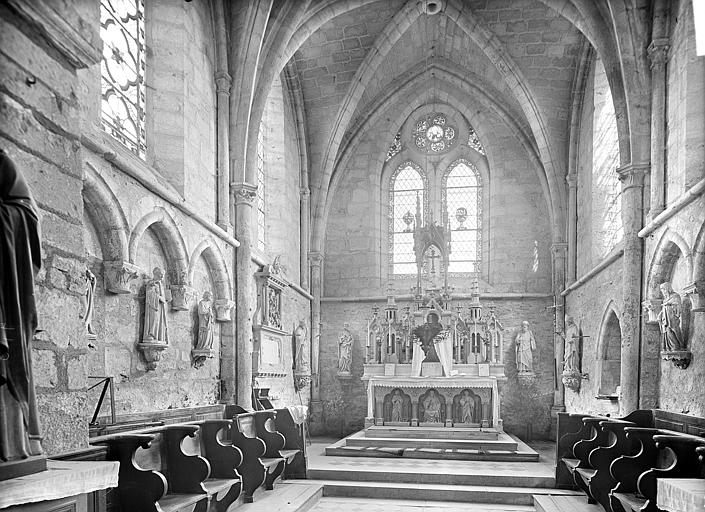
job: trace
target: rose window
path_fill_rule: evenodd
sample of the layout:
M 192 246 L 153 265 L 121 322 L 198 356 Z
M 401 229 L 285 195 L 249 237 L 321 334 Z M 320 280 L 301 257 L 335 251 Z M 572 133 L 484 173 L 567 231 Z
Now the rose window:
M 445 151 L 455 144 L 456 140 L 457 130 L 453 127 L 448 125 L 446 115 L 439 113 L 432 113 L 417 121 L 412 137 L 415 145 L 419 149 L 428 153 L 439 153 Z

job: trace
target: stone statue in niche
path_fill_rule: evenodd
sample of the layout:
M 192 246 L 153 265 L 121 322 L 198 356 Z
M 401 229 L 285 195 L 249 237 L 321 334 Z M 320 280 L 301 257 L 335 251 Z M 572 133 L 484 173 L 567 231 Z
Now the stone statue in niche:
M 349 374 L 351 373 L 352 354 L 352 349 L 354 340 L 352 335 L 349 330 L 349 324 L 345 322 L 343 330 L 339 336 L 338 345 L 338 366 L 339 370 L 338 373 Z
M 214 332 L 214 326 L 215 316 L 213 310 L 212 292 L 206 290 L 198 304 L 199 327 L 196 348 L 198 350 L 209 350 L 212 348 Z
M 169 340 L 168 333 L 166 313 L 168 300 L 164 290 L 163 277 L 163 272 L 159 267 L 155 267 L 153 271 L 153 278 L 147 283 L 145 293 L 145 304 L 143 338 L 143 342 L 161 342 L 167 344 Z
M 475 403 L 474 396 L 472 396 L 468 390 L 465 390 L 461 396 L 459 401 L 460 407 L 460 413 L 461 423 L 473 423 L 475 414 Z
M 660 284 L 660 289 L 663 299 L 662 306 L 658 318 L 662 339 L 662 350 L 670 352 L 673 351 L 682 351 L 686 350 L 682 319 L 682 303 L 680 295 L 673 290 L 671 283 L 665 282 Z
M 304 320 L 301 320 L 298 326 L 295 327 L 293 335 L 294 341 L 294 363 L 293 367 L 296 371 L 301 372 L 305 371 L 308 366 L 305 353 L 307 337 L 307 328 Z
M 397 389 L 394 392 L 391 398 L 392 409 L 391 412 L 391 422 L 403 422 L 403 405 L 404 399 L 402 395 L 401 396 L 401 391 Z
M 92 323 L 94 307 L 96 284 L 96 276 L 92 273 L 90 269 L 86 269 L 85 274 L 85 283 L 86 287 L 83 298 L 83 309 L 82 317 L 87 335 L 89 339 L 96 339 L 96 335 Z
M 4 151 L 0 150 L 0 433 L 0 462 L 16 461 L 42 455 L 40 428 L 34 388 L 31 357 L 32 351 L 32 340 L 37 327 L 37 316 L 34 291 L 35 277 L 41 267 L 41 246 L 38 211 L 29 189 L 22 175 Z M 43 463 L 38 467 L 30 467 L 26 470 L 19 469 L 21 475 L 45 469 L 47 465 Z M 0 467 L 0 481 L 4 473 Z
M 580 371 L 579 351 L 580 333 L 578 328 L 572 316 L 566 315 L 565 320 L 565 329 L 563 335 L 565 342 L 564 372 Z
M 423 421 L 429 423 L 436 423 L 441 422 L 441 403 L 437 393 L 435 390 L 431 390 L 427 396 L 423 401 L 424 411 Z
M 535 338 L 529 327 L 529 322 L 523 320 L 521 330 L 515 338 L 516 363 L 518 372 L 521 373 L 533 373 L 533 351 L 536 350 L 536 343 Z

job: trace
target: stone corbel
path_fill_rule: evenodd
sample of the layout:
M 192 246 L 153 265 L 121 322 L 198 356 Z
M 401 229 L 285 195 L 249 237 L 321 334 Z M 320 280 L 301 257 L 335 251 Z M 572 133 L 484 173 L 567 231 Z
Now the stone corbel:
M 658 324 L 658 317 L 661 309 L 662 299 L 650 299 L 642 302 L 642 307 L 647 316 L 646 324 Z
M 566 387 L 577 393 L 579 392 L 582 380 L 590 378 L 587 373 L 582 373 L 577 370 L 564 370 L 562 374 L 562 381 L 565 386 Z
M 213 358 L 215 351 L 211 349 L 192 349 L 191 353 L 193 362 L 193 366 L 197 369 L 202 367 L 205 363 L 207 359 Z
M 232 321 L 231 312 L 235 306 L 235 302 L 231 300 L 227 299 L 217 299 L 214 303 L 215 312 L 216 316 L 216 320 L 220 322 L 228 322 Z
M 683 288 L 683 292 L 691 302 L 692 307 L 690 312 L 705 312 L 705 284 L 696 282 L 694 282 Z
M 303 388 L 311 383 L 311 375 L 306 373 L 295 373 L 294 377 L 294 381 L 295 389 L 297 392 L 303 389 Z
M 147 371 L 155 370 L 159 361 L 161 360 L 162 354 L 168 347 L 168 344 L 161 342 L 156 342 L 142 341 L 137 344 L 137 348 L 142 351 L 145 360 L 147 364 Z
M 181 311 L 189 310 L 191 303 L 196 297 L 197 293 L 195 289 L 185 284 L 176 284 L 174 285 L 170 285 L 171 297 L 172 297 L 171 304 L 172 310 Z
M 692 359 L 692 355 L 690 351 L 661 351 L 661 358 L 665 361 L 671 361 L 676 368 L 682 369 L 686 369 L 689 365 Z
M 139 276 L 139 267 L 131 263 L 120 260 L 115 261 L 106 261 L 103 263 L 104 269 L 104 286 L 106 291 L 116 294 L 127 294 L 131 293 L 130 286 L 130 282 Z

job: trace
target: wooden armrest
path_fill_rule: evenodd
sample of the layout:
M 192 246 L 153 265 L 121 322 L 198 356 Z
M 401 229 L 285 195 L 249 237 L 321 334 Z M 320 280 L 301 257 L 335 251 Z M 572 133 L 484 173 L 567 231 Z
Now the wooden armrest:
M 211 466 L 211 477 L 216 478 L 239 478 L 240 476 L 236 469 L 242 464 L 243 454 L 239 448 L 226 440 L 230 437 L 230 432 L 233 426 L 233 420 L 205 420 L 200 424 L 201 428 L 201 434 L 200 438 L 201 446 L 201 452 L 209 462 Z M 217 435 L 223 430 L 222 438 Z
M 196 425 L 170 425 L 163 427 L 163 434 L 169 473 L 169 488 L 172 492 L 179 493 L 206 494 L 202 482 L 207 479 L 210 473 L 210 466 L 207 460 L 199 455 L 187 455 L 182 448 L 182 441 L 186 436 L 193 437 L 200 428 Z
M 266 450 L 265 457 L 277 457 L 280 450 L 284 448 L 286 440 L 283 435 L 276 431 L 275 423 L 274 422 L 277 414 L 275 410 L 267 410 L 254 412 L 254 419 L 257 435 L 261 439 L 265 442 Z

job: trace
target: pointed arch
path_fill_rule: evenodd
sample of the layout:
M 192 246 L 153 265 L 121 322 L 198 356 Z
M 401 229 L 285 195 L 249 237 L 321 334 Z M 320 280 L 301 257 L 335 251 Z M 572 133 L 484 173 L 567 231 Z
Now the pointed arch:
M 617 395 L 617 389 L 620 385 L 620 378 L 622 361 L 621 360 L 621 327 L 619 319 L 620 315 L 614 301 L 610 301 L 604 311 L 600 326 L 598 340 L 596 357 L 597 361 L 596 370 L 598 381 L 598 393 L 601 395 Z
M 187 282 L 190 286 L 193 282 L 194 273 L 199 258 L 203 256 L 213 279 L 214 295 L 215 299 L 232 299 L 232 290 L 230 276 L 222 254 L 217 244 L 210 239 L 203 239 L 194 250 L 189 261 Z
M 673 230 L 666 229 L 659 240 L 650 265 L 647 280 L 647 297 L 650 299 L 661 299 L 659 285 L 666 281 L 670 281 L 677 262 L 680 257 L 684 258 L 687 268 L 686 272 L 689 278 L 694 275 L 693 256 L 690 248 L 682 236 Z
M 98 234 L 104 261 L 124 261 L 128 256 L 128 247 L 127 240 L 128 226 L 127 221 L 116 197 L 108 185 L 96 170 L 90 163 L 86 163 L 82 192 L 84 201 L 84 207 Z
M 165 252 L 166 259 L 169 266 L 168 272 L 171 277 L 173 283 L 182 283 L 186 280 L 188 273 L 188 256 L 183 238 L 174 220 L 164 208 L 158 207 L 141 218 L 132 231 L 129 242 L 129 262 L 135 263 L 140 240 L 147 229 L 151 227 Z

